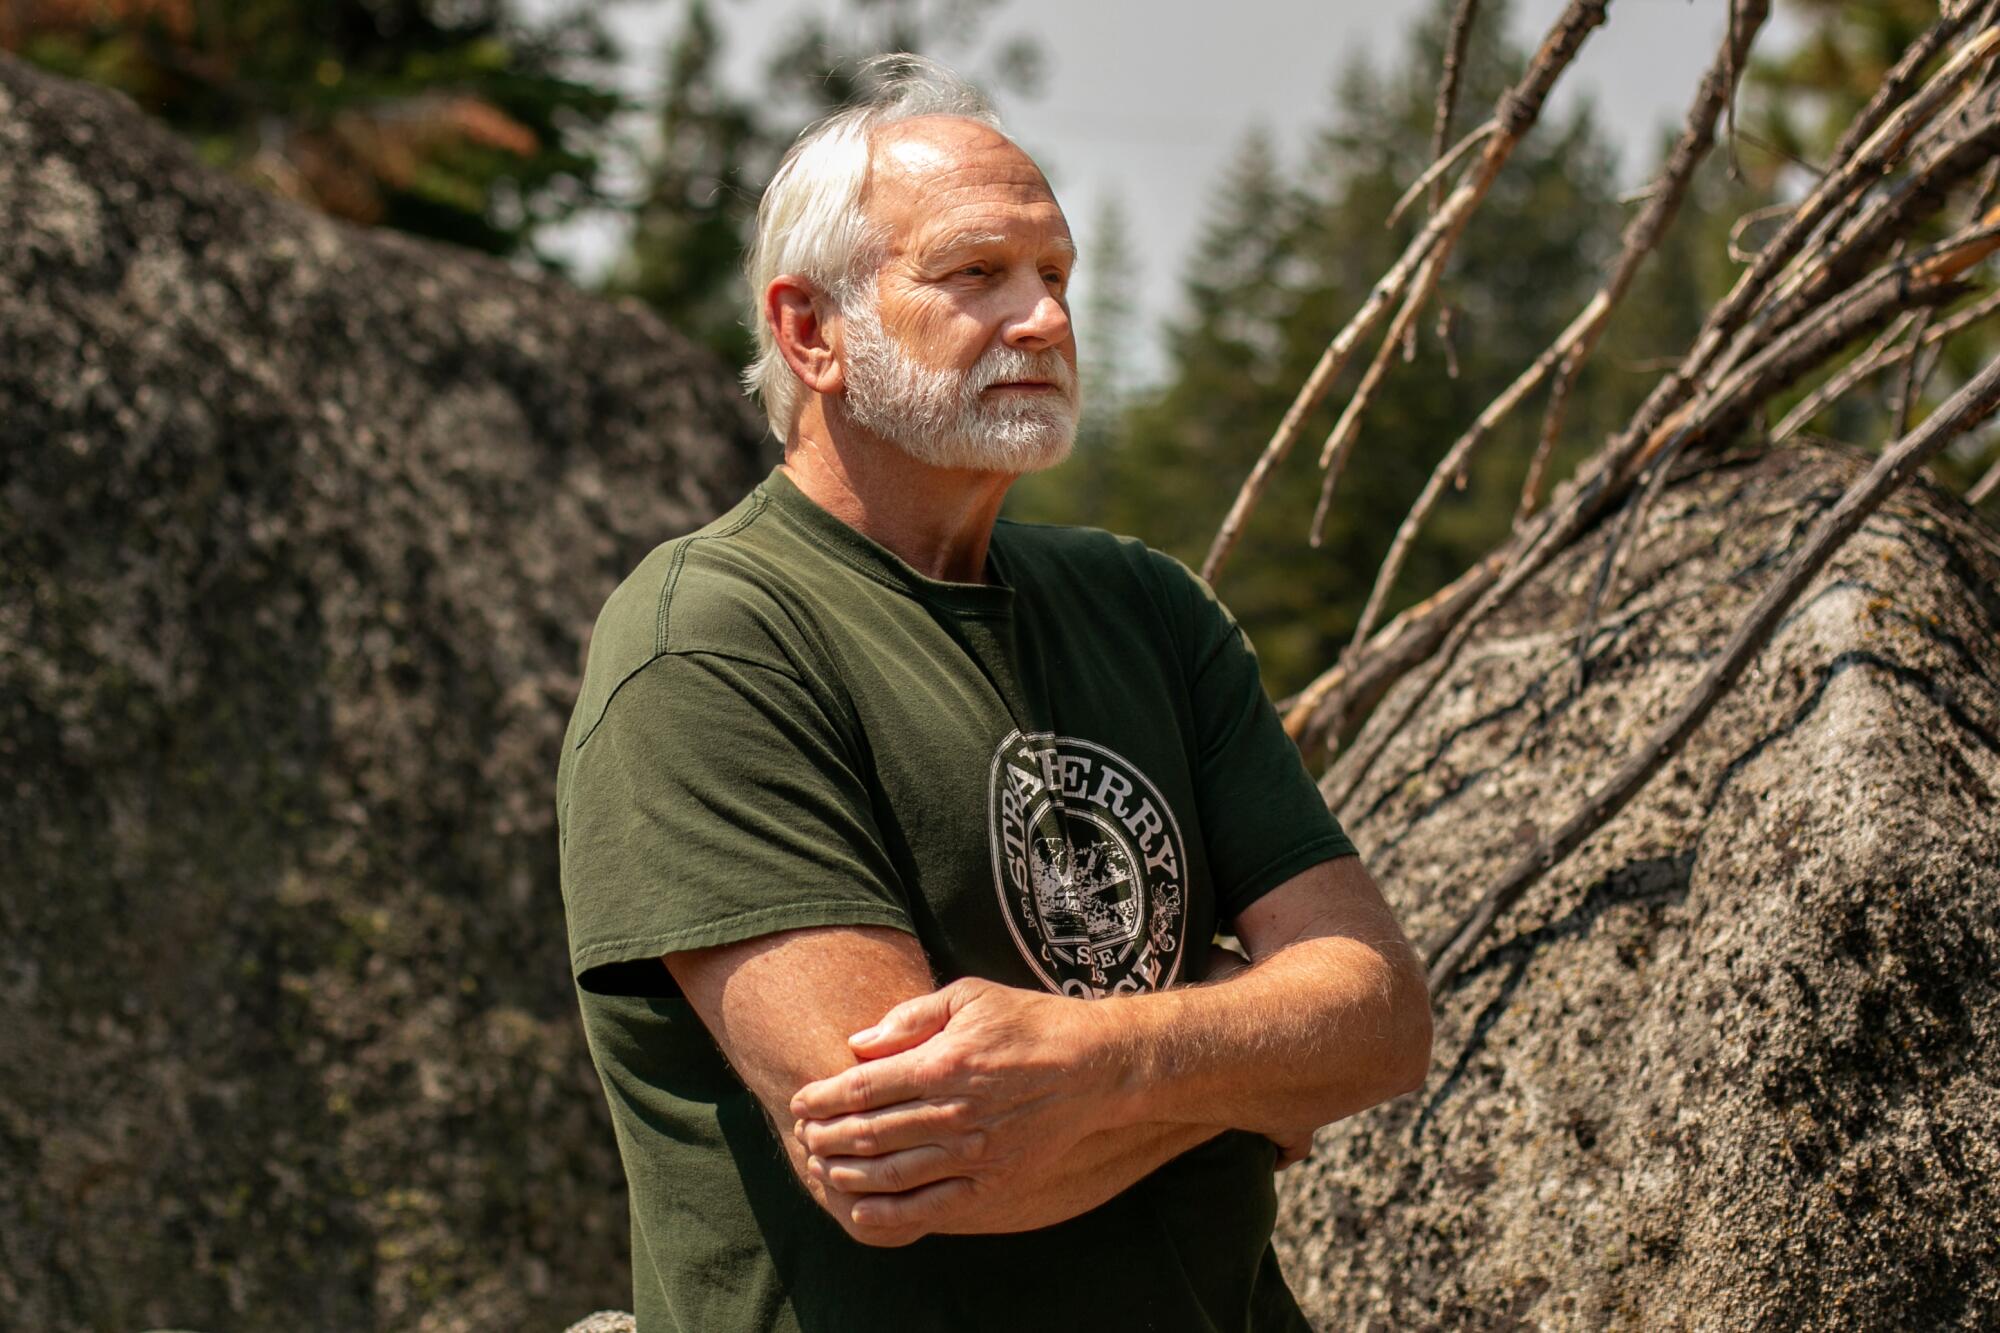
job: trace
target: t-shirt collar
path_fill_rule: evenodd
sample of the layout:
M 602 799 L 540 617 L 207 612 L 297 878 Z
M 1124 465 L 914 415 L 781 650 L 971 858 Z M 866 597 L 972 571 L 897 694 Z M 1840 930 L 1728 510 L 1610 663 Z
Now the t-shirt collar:
M 1014 590 L 1005 577 L 1006 560 L 1002 552 L 999 525 L 989 540 L 986 565 L 987 583 L 979 584 L 937 580 L 924 575 L 892 551 L 841 520 L 807 496 L 781 468 L 775 466 L 756 489 L 767 497 L 768 503 L 838 559 L 870 577 L 934 603 L 957 611 L 977 614 L 998 614 L 1012 611 Z

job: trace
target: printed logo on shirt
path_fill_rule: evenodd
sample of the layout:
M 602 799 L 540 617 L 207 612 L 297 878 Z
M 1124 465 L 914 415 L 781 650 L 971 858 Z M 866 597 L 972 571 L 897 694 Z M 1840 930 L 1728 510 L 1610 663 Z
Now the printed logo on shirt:
M 1167 988 L 1177 976 L 1187 929 L 1184 846 L 1172 809 L 1141 771 L 1113 750 L 1083 739 L 1014 731 L 995 750 L 989 782 L 990 839 L 996 887 L 1004 917 L 1026 961 L 1050 991 L 1083 997 Z

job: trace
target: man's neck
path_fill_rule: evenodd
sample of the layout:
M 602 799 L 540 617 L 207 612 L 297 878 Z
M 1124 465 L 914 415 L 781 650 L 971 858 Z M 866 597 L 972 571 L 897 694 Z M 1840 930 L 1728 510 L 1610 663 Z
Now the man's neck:
M 1004 497 L 1015 476 L 1010 473 L 942 469 L 920 462 L 888 442 L 824 429 L 822 422 L 803 421 L 786 448 L 782 468 L 803 494 L 842 521 L 888 549 L 927 577 L 949 582 L 984 583 L 987 546 Z

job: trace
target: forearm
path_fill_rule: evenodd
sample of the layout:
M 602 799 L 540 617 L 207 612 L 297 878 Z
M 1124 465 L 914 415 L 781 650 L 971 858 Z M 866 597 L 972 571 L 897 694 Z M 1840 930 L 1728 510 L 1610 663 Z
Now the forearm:
M 801 1088 L 789 1104 L 820 1180 L 863 1198 L 853 1208 L 887 1244 L 942 1230 L 994 1231 L 1048 1224 L 1095 1205 L 1223 1127 L 1246 1129 L 1280 1141 L 1289 1161 L 1305 1155 L 1313 1129 L 1420 1084 L 1429 1060 L 1429 1010 L 1421 968 L 1359 865 L 1328 862 L 1265 895 L 1234 923 L 1259 962 L 1227 980 L 1183 989 L 1085 1001 L 968 977 L 893 1007 L 873 1026 L 848 1038 L 861 1064 Z M 1191 1135 L 1133 1131 L 1147 1125 L 1191 1127 Z
M 1225 1132 L 1221 1126 L 1149 1121 L 1091 1133 L 1039 1174 L 1023 1173 L 998 1179 L 966 1199 L 936 1230 L 942 1234 L 987 1234 L 1027 1230 L 1055 1225 L 1103 1204 L 1177 1156 Z
M 1336 934 L 1299 941 L 1220 982 L 1100 1001 L 1104 1038 L 1116 1051 L 1120 1066 L 1119 1119 L 1236 1126 L 1273 1136 L 1302 1133 L 1418 1087 L 1428 1066 L 1430 1015 L 1421 967 L 1402 938 L 1375 943 Z

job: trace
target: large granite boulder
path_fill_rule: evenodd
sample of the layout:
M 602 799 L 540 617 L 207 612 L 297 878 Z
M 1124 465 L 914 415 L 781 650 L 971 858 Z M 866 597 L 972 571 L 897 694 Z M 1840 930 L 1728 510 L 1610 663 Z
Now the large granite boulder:
M 1321 1131 L 1314 1158 L 1282 1177 L 1281 1250 L 1293 1286 L 1323 1328 L 1992 1328 L 2000 1312 L 2000 535 L 1954 499 L 1919 484 L 1891 501 L 1834 559 L 1679 759 L 1511 911 L 1439 1002 L 1434 1072 L 1421 1092 Z M 1789 451 L 1707 464 L 1667 489 L 1641 536 L 1627 586 L 1593 641 L 1587 688 L 1571 691 L 1574 628 L 1605 537 L 1580 543 L 1495 617 L 1347 807 L 1351 831 L 1414 937 L 1427 940 L 1467 908 L 1529 840 L 1566 816 L 1671 710 L 1814 519 L 1867 464 L 1845 452 Z
M 567 980 L 553 831 L 552 776 L 586 634 L 605 593 L 650 547 L 727 507 L 769 462 L 726 369 L 647 315 L 479 256 L 333 223 L 214 173 L 125 99 L 0 58 L 0 1117 L 0 1325 L 25 1328 L 480 1329 L 559 1327 L 581 1310 L 628 1301 L 622 1178 Z

